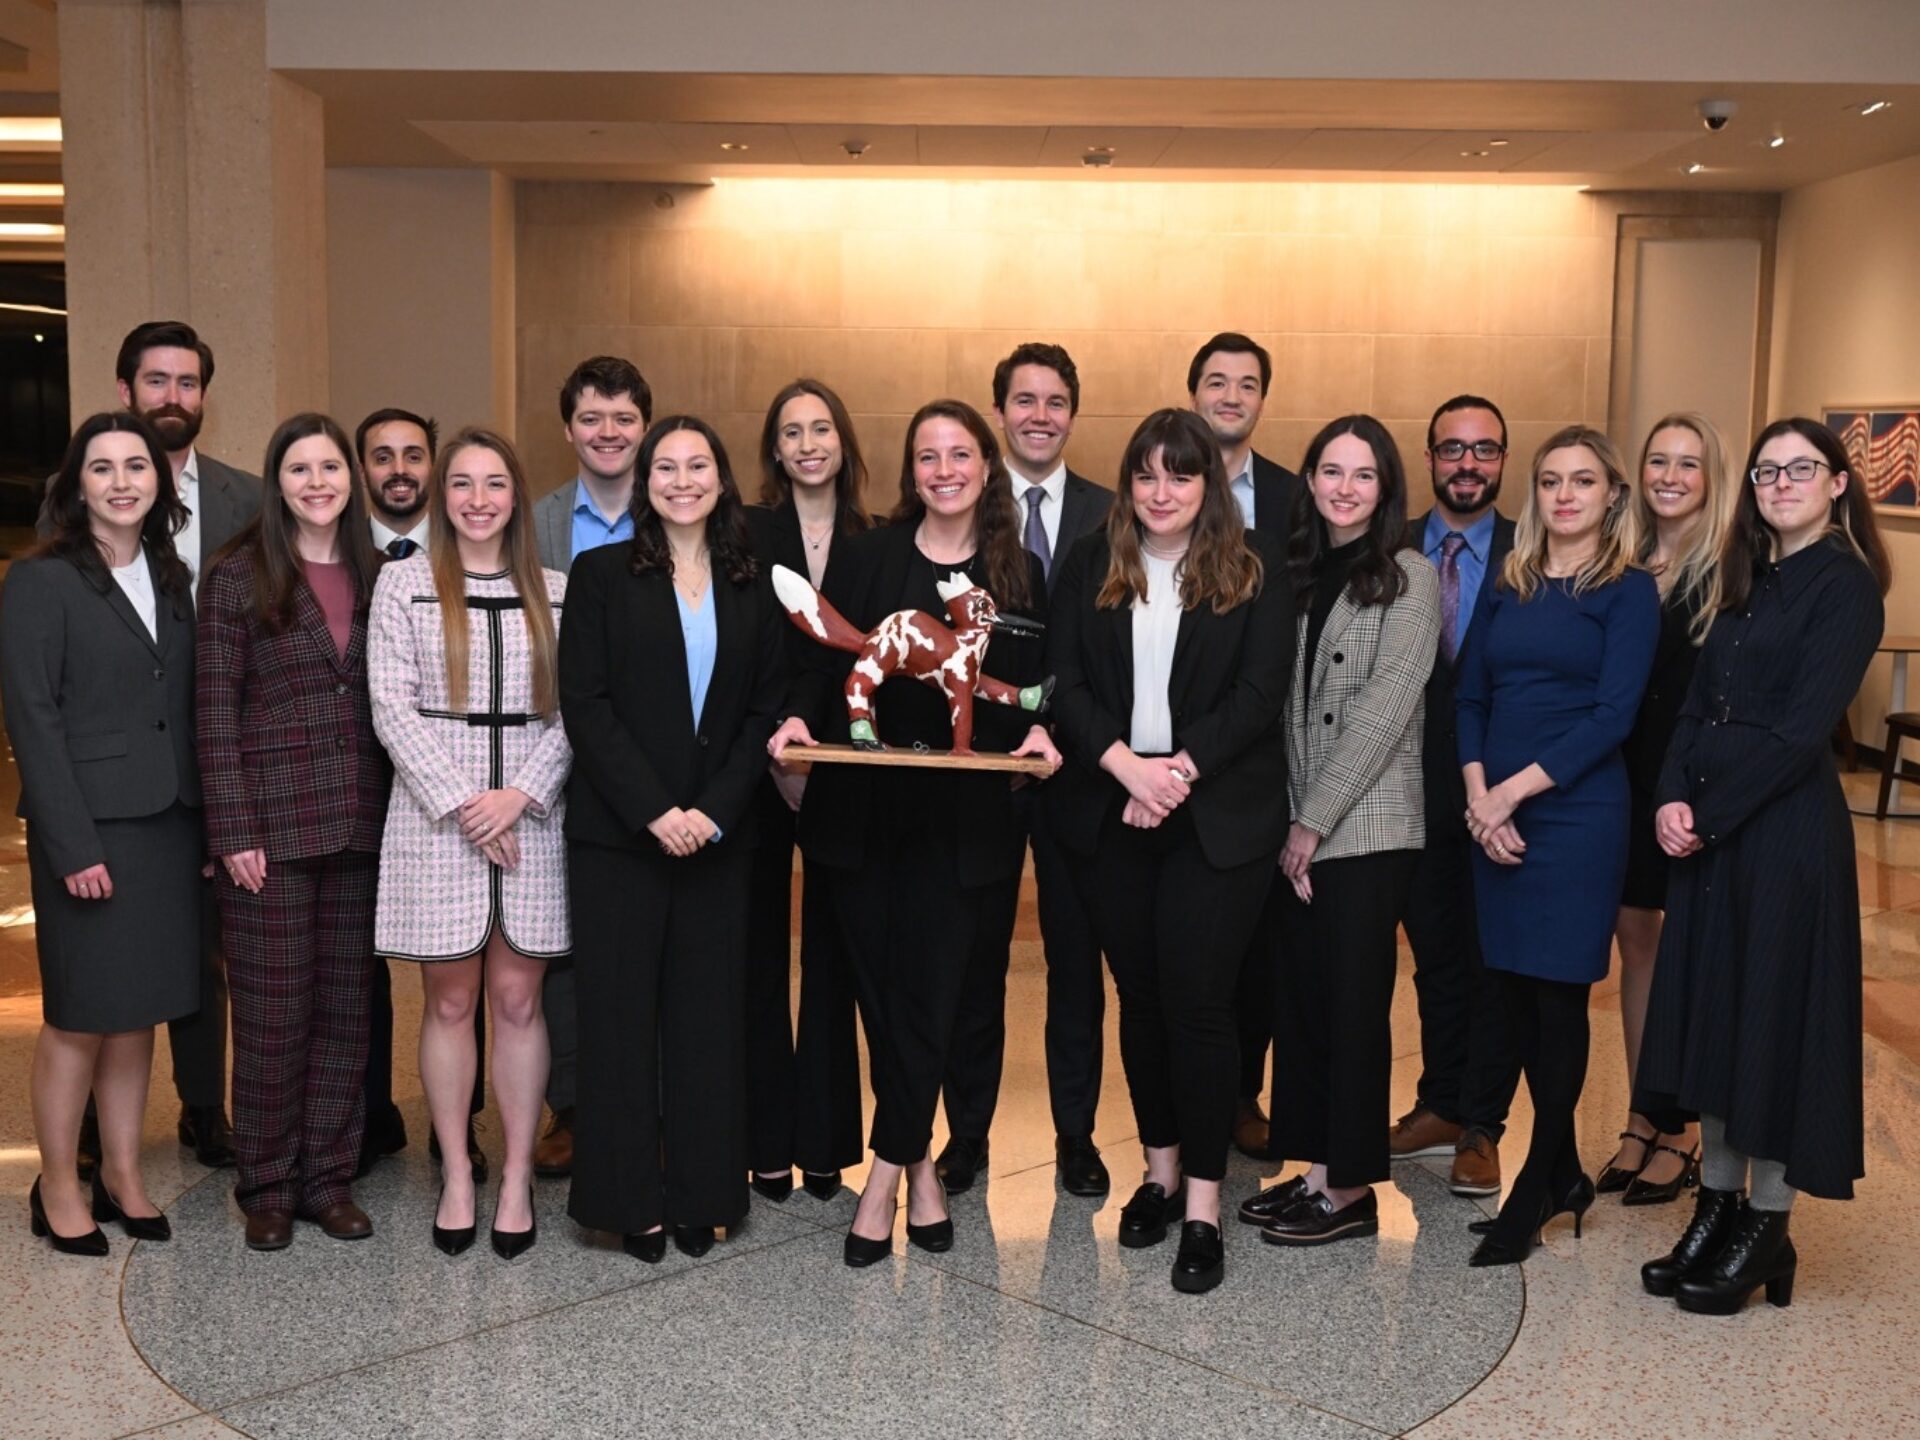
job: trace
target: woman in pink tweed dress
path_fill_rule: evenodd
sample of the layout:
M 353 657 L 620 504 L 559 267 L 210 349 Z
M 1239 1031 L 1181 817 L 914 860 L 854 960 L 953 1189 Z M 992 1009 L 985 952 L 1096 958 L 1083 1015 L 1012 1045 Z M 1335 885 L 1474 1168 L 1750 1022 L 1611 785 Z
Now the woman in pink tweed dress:
M 533 1245 L 532 1153 L 550 1057 L 540 998 L 546 962 L 571 948 L 562 821 L 571 753 L 557 708 L 554 654 L 566 578 L 538 566 L 524 474 L 507 440 L 490 432 L 466 429 L 444 448 L 428 484 L 429 551 L 383 567 L 372 605 L 369 671 L 375 729 L 394 762 L 395 777 L 382 848 L 375 927 L 377 954 L 423 963 L 422 1078 L 443 1155 L 465 1154 L 468 1102 L 478 1061 L 472 1023 L 483 985 L 495 1025 L 492 1079 L 503 1122 L 506 1151 L 491 1237 L 494 1250 L 509 1260 Z M 445 1166 L 432 1239 L 450 1255 L 465 1250 L 475 1238 L 475 1198 L 468 1166 Z

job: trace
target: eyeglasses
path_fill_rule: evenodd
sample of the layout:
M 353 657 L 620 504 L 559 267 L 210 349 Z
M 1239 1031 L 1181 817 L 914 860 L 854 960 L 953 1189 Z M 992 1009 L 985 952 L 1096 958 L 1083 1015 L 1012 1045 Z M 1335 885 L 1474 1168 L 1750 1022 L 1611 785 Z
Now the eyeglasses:
M 1749 473 L 1750 480 L 1757 487 L 1769 487 L 1785 479 L 1797 484 L 1807 484 L 1814 480 L 1821 469 L 1832 470 L 1831 466 L 1820 460 L 1809 458 L 1800 458 L 1783 465 L 1764 463 L 1755 466 Z
M 1471 444 L 1458 440 L 1447 440 L 1432 446 L 1432 453 L 1436 458 L 1450 463 L 1459 461 L 1470 451 L 1475 459 L 1483 463 L 1490 463 L 1501 458 L 1506 452 L 1507 447 L 1502 443 L 1489 440 L 1480 440 Z

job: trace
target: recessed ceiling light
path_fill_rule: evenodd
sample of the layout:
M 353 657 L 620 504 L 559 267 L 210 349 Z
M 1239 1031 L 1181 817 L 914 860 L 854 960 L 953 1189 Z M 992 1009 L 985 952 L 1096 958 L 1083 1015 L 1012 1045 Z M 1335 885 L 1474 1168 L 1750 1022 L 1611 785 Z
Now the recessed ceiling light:
M 0 182 L 0 200 L 24 203 L 58 204 L 64 197 L 64 185 L 58 182 Z
M 29 117 L 9 116 L 0 118 L 0 145 L 60 145 L 62 138 L 61 120 L 57 117 Z
M 720 147 L 723 151 L 732 152 L 744 152 L 750 149 L 749 143 L 741 142 L 726 141 L 720 143 Z
M 1766 144 L 1769 149 L 1778 149 L 1783 147 L 1786 143 L 1786 138 L 1781 135 L 1776 135 L 1767 140 Z
M 1114 155 L 1115 147 L 1108 145 L 1086 146 L 1086 153 L 1092 155 Z
M 1863 116 L 1869 116 L 1889 108 L 1893 102 L 1883 99 L 1879 99 L 1864 104 L 1858 107 L 1858 113 Z
M 65 225 L 30 222 L 0 222 L 0 240 L 47 240 L 64 238 Z
M 1509 146 L 1509 140 L 1504 138 L 1494 138 L 1488 142 L 1490 146 L 1495 148 Z
M 1458 153 L 1463 158 L 1484 158 L 1490 156 L 1490 150 L 1481 149 L 1479 150 L 1465 150 Z
M 1684 173 L 1691 175 L 1696 175 L 1704 172 L 1708 169 L 1702 162 L 1693 162 L 1685 167 Z

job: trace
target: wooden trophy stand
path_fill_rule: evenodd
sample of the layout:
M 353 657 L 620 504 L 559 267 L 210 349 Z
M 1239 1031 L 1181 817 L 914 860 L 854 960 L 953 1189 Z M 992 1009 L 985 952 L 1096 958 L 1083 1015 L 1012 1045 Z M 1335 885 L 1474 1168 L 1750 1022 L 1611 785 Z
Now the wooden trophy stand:
M 804 770 L 818 764 L 840 764 L 1002 772 L 1022 774 L 1044 779 L 1052 773 L 1051 765 L 1043 757 L 984 752 L 957 755 L 950 751 L 914 748 L 862 749 L 842 744 L 794 745 L 784 749 L 780 762 L 793 769 Z

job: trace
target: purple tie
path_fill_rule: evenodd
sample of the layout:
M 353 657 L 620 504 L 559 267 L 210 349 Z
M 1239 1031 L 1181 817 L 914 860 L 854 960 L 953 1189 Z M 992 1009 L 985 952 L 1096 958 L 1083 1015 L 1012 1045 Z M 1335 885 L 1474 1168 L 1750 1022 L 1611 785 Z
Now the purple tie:
M 1448 534 L 1442 541 L 1439 577 L 1441 616 L 1441 646 L 1450 665 L 1456 661 L 1458 648 L 1457 632 L 1460 597 L 1459 554 L 1466 544 L 1465 537 L 1457 532 Z
M 1040 505 L 1047 497 L 1043 487 L 1036 485 L 1029 488 L 1025 497 L 1028 509 L 1024 532 L 1024 548 L 1041 561 L 1044 573 L 1050 578 L 1051 555 Z

